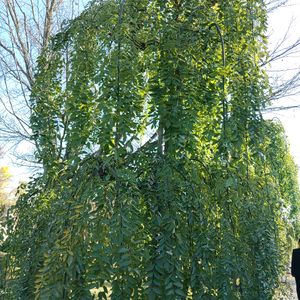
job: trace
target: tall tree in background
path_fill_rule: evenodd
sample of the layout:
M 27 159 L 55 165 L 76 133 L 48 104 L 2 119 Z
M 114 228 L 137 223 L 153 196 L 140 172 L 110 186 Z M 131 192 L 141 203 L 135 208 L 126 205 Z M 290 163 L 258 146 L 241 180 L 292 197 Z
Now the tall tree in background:
M 7 186 L 9 182 L 11 175 L 9 172 L 9 168 L 7 167 L 1 167 L 0 170 L 0 211 L 1 215 L 3 214 L 5 210 L 5 206 L 9 205 L 9 197 L 7 189 Z
M 7 230 L 6 221 L 6 216 L 8 208 L 13 204 L 12 198 L 7 189 L 7 188 L 11 175 L 10 175 L 8 167 L 1 167 L 0 170 L 0 240 L 0 244 L 2 244 L 6 237 L 6 228 Z M 2 297 L 2 291 L 4 287 L 4 283 L 3 279 L 5 275 L 4 269 L 4 267 L 3 258 L 6 254 L 0 251 L 0 297 Z
M 279 39 L 280 34 L 276 31 L 278 28 L 271 28 L 269 35 L 272 42 L 269 49 L 270 49 L 268 57 L 262 64 L 268 69 L 270 82 L 272 87 L 272 91 L 269 96 L 273 103 L 277 100 L 281 99 L 282 100 L 295 95 L 299 95 L 300 87 L 300 68 L 297 59 L 295 59 L 300 51 L 300 40 L 298 36 L 293 33 L 296 27 L 294 16 L 286 26 L 285 31 L 281 34 L 282 35 Z M 297 5 L 293 0 L 289 0 L 285 1 L 272 1 L 268 3 L 270 10 L 269 15 L 269 19 L 271 19 L 271 25 L 274 18 L 273 13 L 278 16 L 278 12 L 284 14 L 286 9 L 287 11 L 289 7 Z M 277 40 L 273 40 L 272 35 L 277 36 Z M 268 110 L 273 110 L 273 107 L 268 107 Z M 283 106 L 290 107 L 284 104 L 283 100 L 282 102 Z M 279 110 L 279 107 L 275 108 Z
M 2 220 L 8 206 L 10 206 L 11 202 L 10 203 L 9 191 L 7 190 L 10 178 L 11 178 L 11 175 L 7 166 L 3 166 L 1 167 L 0 168 L 0 228 L 1 226 Z M 2 159 L 3 155 L 3 152 L 0 148 L 0 156 Z
M 269 87 L 267 77 L 259 64 L 266 58 L 266 7 L 263 1 L 134 0 L 120 1 L 94 1 L 89 8 L 54 37 L 39 58 L 30 101 L 31 114 L 31 128 L 37 149 L 36 157 L 43 165 L 44 172 L 29 183 L 26 193 L 21 196 L 12 212 L 9 224 L 9 236 L 1 250 L 6 252 L 6 272 L 2 292 L 7 299 L 92 299 L 91 290 L 97 289 L 99 299 L 271 299 L 279 294 L 278 286 L 287 261 L 287 241 L 298 228 L 299 196 L 295 167 L 288 153 L 283 131 L 279 124 L 262 120 L 261 111 L 267 103 Z
M 29 98 L 34 82 L 34 70 L 36 66 L 36 60 L 42 49 L 48 45 L 51 36 L 59 30 L 64 20 L 72 19 L 82 10 L 82 6 L 85 1 L 63 0 L 47 0 L 43 1 L 29 0 L 0 0 L 0 7 L 0 100 L 0 141 L 9 142 L 16 150 L 19 143 L 25 142 L 33 143 L 30 137 L 31 133 L 29 122 L 29 116 L 31 112 L 31 108 L 29 102 Z M 20 151 L 15 151 L 16 157 L 21 159 L 23 164 L 32 162 L 33 157 L 19 157 Z

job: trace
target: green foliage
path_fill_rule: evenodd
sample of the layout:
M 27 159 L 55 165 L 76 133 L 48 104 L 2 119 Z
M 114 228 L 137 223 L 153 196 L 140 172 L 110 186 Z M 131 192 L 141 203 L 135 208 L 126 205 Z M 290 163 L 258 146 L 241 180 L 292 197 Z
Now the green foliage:
M 11 213 L 8 238 L 2 247 L 7 253 L 7 278 L 4 289 L 8 299 L 92 299 L 91 289 L 97 289 L 99 299 L 272 299 L 286 264 L 286 247 L 294 231 L 299 232 L 297 216 L 299 211 L 296 169 L 288 152 L 282 128 L 276 123 L 264 121 L 261 116 L 269 83 L 258 62 L 266 55 L 265 35 L 266 11 L 263 1 L 219 1 L 212 6 L 212 1 L 180 0 L 128 0 L 124 1 L 94 1 L 79 18 L 64 27 L 40 57 L 31 99 L 32 110 L 31 123 L 33 138 L 38 147 L 36 155 L 44 165 L 44 172 L 33 179 Z

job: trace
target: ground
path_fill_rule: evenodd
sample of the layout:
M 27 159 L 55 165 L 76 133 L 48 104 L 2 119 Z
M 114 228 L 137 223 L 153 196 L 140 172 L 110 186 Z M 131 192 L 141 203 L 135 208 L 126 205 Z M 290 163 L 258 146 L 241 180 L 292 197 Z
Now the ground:
M 290 275 L 288 275 L 287 278 L 288 281 L 291 286 L 292 290 L 292 294 L 290 299 L 288 300 L 297 300 L 296 289 L 295 281 L 293 277 Z

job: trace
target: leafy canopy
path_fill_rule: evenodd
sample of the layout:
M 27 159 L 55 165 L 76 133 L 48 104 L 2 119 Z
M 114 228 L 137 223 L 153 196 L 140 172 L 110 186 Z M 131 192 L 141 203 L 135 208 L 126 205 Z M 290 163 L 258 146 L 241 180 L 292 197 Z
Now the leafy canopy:
M 38 149 L 36 155 L 43 164 L 44 172 L 33 179 L 12 212 L 9 236 L 3 247 L 7 253 L 7 274 L 3 291 L 12 299 L 92 299 L 92 290 L 102 299 L 273 299 L 286 263 L 287 241 L 298 227 L 297 219 L 299 192 L 297 188 L 296 169 L 288 152 L 283 130 L 279 124 L 261 119 L 261 110 L 267 102 L 265 96 L 269 87 L 267 78 L 259 63 L 266 55 L 266 10 L 264 1 L 128 0 L 124 1 L 93 1 L 85 12 L 56 35 L 40 57 L 31 102 L 32 107 L 31 126 Z

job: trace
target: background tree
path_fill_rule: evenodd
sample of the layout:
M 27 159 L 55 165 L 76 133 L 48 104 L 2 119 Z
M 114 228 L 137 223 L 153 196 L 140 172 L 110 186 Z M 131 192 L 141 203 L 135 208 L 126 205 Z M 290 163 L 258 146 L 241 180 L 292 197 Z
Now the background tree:
M 292 33 L 296 27 L 296 19 L 291 19 L 289 24 L 286 24 L 286 30 L 282 34 L 281 38 L 275 41 L 272 35 L 279 35 L 278 32 L 270 32 L 270 35 L 272 43 L 270 46 L 270 52 L 268 58 L 263 64 L 267 66 L 272 90 L 269 97 L 273 106 L 268 107 L 266 111 L 267 112 L 285 109 L 294 109 L 299 106 L 291 105 L 289 102 L 289 98 L 299 94 L 299 66 L 296 58 L 299 52 L 300 39 Z M 278 11 L 276 10 L 270 12 L 270 19 L 272 19 L 272 15 L 280 12 L 285 13 L 284 9 L 288 9 L 291 6 L 298 5 L 293 1 L 284 1 L 284 5 L 279 7 Z M 274 106 L 275 102 L 278 105 Z M 278 100 L 282 100 L 279 103 Z
M 5 211 L 5 206 L 9 205 L 8 200 L 9 202 L 9 195 L 7 189 L 8 184 L 11 177 L 11 175 L 9 172 L 9 171 L 8 167 L 1 167 L 0 170 L 0 198 L 1 216 Z
M 64 20 L 71 19 L 75 17 L 80 12 L 85 1 L 61 0 L 31 1 L 33 0 L 1 0 L 0 5 L 0 75 L 1 79 L 0 86 L 0 126 L 1 140 L 13 147 L 10 151 L 15 150 L 15 154 L 16 158 L 20 158 L 22 163 L 30 166 L 34 161 L 31 150 L 27 151 L 27 155 L 21 156 L 22 151 L 18 151 L 18 145 L 23 142 L 23 147 L 33 143 L 32 147 L 36 146 L 30 138 L 31 134 L 29 123 L 29 116 L 31 112 L 29 101 L 30 94 L 34 83 L 34 73 L 37 58 L 43 48 L 47 46 L 52 35 L 59 30 Z
M 0 244 L 2 244 L 6 237 L 6 216 L 8 209 L 13 203 L 13 198 L 12 196 L 7 189 L 10 177 L 9 171 L 8 167 L 1 167 L 0 170 L 0 240 Z M 4 271 L 5 267 L 5 258 L 4 260 L 5 255 L 6 254 L 0 251 L 0 295 L 2 298 L 2 291 L 4 287 L 4 281 L 5 275 Z

